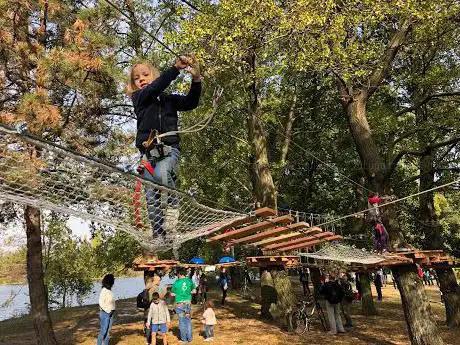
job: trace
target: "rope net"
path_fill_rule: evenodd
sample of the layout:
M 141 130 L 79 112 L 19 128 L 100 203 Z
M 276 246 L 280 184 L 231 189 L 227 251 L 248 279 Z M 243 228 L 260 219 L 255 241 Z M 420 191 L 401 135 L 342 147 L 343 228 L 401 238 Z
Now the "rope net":
M 200 202 L 186 193 L 153 183 L 139 176 L 88 157 L 76 154 L 64 148 L 26 134 L 21 134 L 0 125 L 0 199 L 74 216 L 97 223 L 106 225 L 133 235 L 143 247 L 154 253 L 165 251 L 172 248 L 178 248 L 183 242 L 215 232 L 237 220 L 244 219 L 246 214 L 218 209 L 205 205 L 210 201 L 199 198 Z M 134 190 L 138 180 L 142 183 Z
M 381 263 L 388 260 L 389 257 L 386 255 L 380 255 L 374 254 L 370 252 L 359 249 L 336 243 L 330 243 L 324 245 L 321 249 L 313 253 L 300 253 L 299 255 L 309 258 L 319 259 L 321 260 L 338 261 L 346 263 L 355 263 L 369 265 Z

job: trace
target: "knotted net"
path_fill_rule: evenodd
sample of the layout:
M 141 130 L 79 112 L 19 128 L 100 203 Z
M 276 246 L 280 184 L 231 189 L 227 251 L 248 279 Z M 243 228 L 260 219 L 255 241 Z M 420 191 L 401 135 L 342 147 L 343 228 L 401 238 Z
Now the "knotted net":
M 332 261 L 338 261 L 351 264 L 354 263 L 368 265 L 376 264 L 385 262 L 390 258 L 389 255 L 380 255 L 369 252 L 361 249 L 355 248 L 341 244 L 335 243 L 330 243 L 324 245 L 321 249 L 315 252 L 311 253 L 300 253 L 299 255 L 309 258 Z M 395 259 L 392 256 L 391 259 Z
M 212 202 L 201 198 L 194 198 L 188 194 L 178 190 L 171 189 L 144 179 L 137 175 L 86 156 L 80 155 L 61 147 L 25 133 L 18 133 L 13 129 L 0 125 L 0 199 L 78 217 L 82 219 L 106 225 L 133 235 L 143 247 L 149 249 L 153 253 L 179 247 L 183 242 L 212 233 L 248 216 L 242 213 L 213 208 Z M 135 190 L 136 182 L 139 188 Z

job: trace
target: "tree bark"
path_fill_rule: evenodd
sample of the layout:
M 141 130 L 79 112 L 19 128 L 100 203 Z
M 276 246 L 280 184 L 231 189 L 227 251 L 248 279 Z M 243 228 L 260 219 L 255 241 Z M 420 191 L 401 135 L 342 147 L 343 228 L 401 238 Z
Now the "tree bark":
M 261 270 L 261 317 L 267 319 L 272 319 L 272 316 L 270 312 L 270 307 L 272 303 L 277 303 L 278 299 L 273 278 L 269 270 Z
M 420 218 L 417 222 L 425 236 L 423 245 L 425 249 L 444 249 L 443 240 L 441 236 L 442 228 L 435 210 L 434 199 L 434 191 L 430 191 L 419 196 L 419 214 Z M 452 328 L 460 326 L 460 288 L 456 280 L 453 269 L 449 267 L 442 267 L 438 268 L 434 267 L 439 281 L 441 291 L 443 295 L 446 314 L 446 324 Z M 420 133 L 418 140 L 421 149 L 427 153 L 420 157 L 419 163 L 420 177 L 420 191 L 424 191 L 429 190 L 435 186 L 434 165 L 435 150 L 425 150 L 428 146 L 426 135 Z M 416 118 L 418 123 L 422 123 L 428 120 L 427 107 L 420 107 L 416 109 Z
M 366 109 L 366 104 L 369 98 L 377 89 L 390 73 L 393 62 L 399 49 L 404 43 L 410 31 L 412 23 L 409 19 L 404 19 L 389 41 L 387 47 L 380 60 L 380 64 L 371 72 L 367 85 L 359 90 L 353 90 L 353 85 L 348 84 L 345 79 L 336 73 L 338 90 L 349 126 L 350 132 L 354 140 L 366 178 L 373 191 L 385 194 L 391 191 L 390 175 L 394 170 L 388 169 L 380 153 L 367 120 Z M 444 344 L 440 336 L 427 301 L 427 297 L 423 285 L 417 285 L 416 292 L 413 288 L 413 265 L 403 265 L 394 269 L 398 276 L 401 297 L 412 344 L 428 344 L 433 345 Z M 405 242 L 393 207 L 385 207 L 384 221 L 390 237 L 390 249 L 403 246 Z M 422 309 L 419 303 L 423 304 Z
M 416 266 L 412 264 L 410 265 L 393 266 L 392 271 L 401 295 L 402 304 L 408 328 L 409 336 L 412 345 L 441 345 L 445 344 L 441 337 L 432 314 L 431 308 L 423 284 L 418 276 Z
M 362 291 L 361 300 L 361 313 L 364 315 L 377 315 L 377 311 L 374 303 L 372 294 L 370 282 L 371 282 L 371 278 L 370 273 L 360 273 L 361 293 Z
M 455 274 L 451 267 L 447 267 L 443 268 L 438 267 L 435 269 L 440 285 L 440 289 L 443 295 L 446 313 L 446 323 L 448 327 L 452 328 L 460 326 L 460 288 L 457 282 Z
M 297 103 L 297 89 L 298 88 L 294 87 L 294 93 L 291 105 L 286 123 L 283 144 L 281 150 L 280 164 L 280 168 L 283 168 L 285 166 L 291 140 L 292 134 L 293 124 L 295 120 L 295 110 Z
M 268 154 L 267 143 L 263 126 L 262 115 L 259 93 L 255 77 L 254 76 L 249 90 L 251 101 L 248 111 L 248 129 L 249 141 L 251 145 L 250 173 L 256 205 L 258 207 L 270 207 L 276 209 L 276 190 L 270 169 Z M 253 75 L 256 70 L 256 57 L 254 51 L 249 58 L 251 68 Z
M 46 288 L 44 282 L 44 274 L 42 266 L 42 249 L 40 219 L 40 210 L 26 205 L 25 212 L 27 242 L 27 275 L 31 308 L 30 314 L 33 320 L 37 345 L 57 345 L 57 343 L 52 326 L 52 322 L 48 310 L 48 297 Z

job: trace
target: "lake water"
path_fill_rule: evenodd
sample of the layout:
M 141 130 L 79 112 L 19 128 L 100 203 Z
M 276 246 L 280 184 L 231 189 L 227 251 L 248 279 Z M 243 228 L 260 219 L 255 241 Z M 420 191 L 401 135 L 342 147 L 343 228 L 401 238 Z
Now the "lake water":
M 0 321 L 3 320 L 28 314 L 30 301 L 29 296 L 28 285 L 0 285 Z M 136 297 L 139 292 L 144 288 L 144 282 L 142 277 L 133 277 L 129 278 L 116 278 L 112 290 L 116 299 L 122 299 Z M 83 298 L 82 305 L 97 304 L 101 287 L 100 282 L 95 282 L 91 292 Z M 75 296 L 71 299 L 73 307 L 79 305 Z M 8 305 L 4 306 L 5 302 L 10 300 L 14 295 L 14 297 Z

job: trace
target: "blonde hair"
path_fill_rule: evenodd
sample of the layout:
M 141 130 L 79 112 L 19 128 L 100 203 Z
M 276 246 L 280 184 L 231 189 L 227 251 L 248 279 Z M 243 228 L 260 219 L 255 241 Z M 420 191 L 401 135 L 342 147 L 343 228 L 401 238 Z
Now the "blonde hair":
M 142 65 L 146 66 L 149 70 L 154 78 L 158 77 L 160 73 L 159 72 L 157 68 L 150 63 L 148 62 L 141 62 L 135 64 L 131 67 L 127 83 L 126 90 L 127 95 L 130 96 L 137 90 L 138 90 L 137 86 L 135 85 L 134 76 L 134 70 L 137 66 Z

